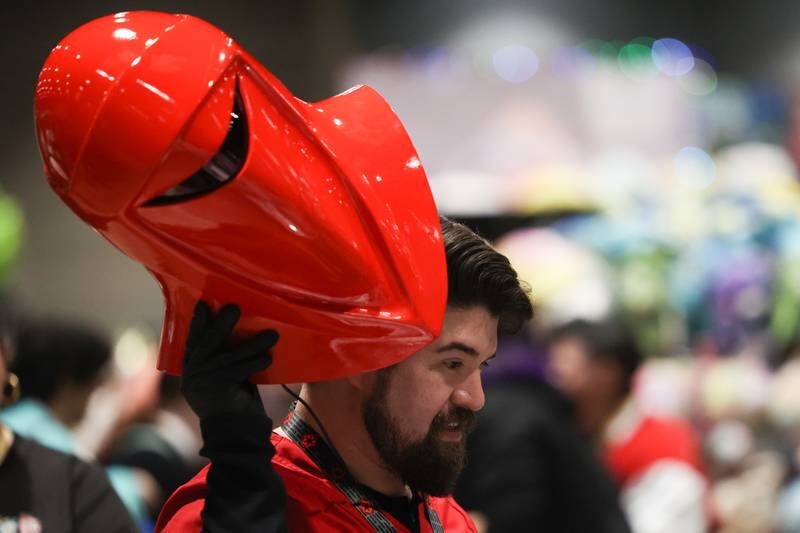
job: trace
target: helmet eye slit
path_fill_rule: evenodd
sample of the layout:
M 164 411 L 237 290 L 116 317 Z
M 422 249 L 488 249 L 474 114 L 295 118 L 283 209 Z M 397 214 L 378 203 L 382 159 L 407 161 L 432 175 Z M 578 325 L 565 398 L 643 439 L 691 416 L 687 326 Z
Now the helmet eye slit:
M 232 109 L 230 113 L 230 124 L 228 132 L 219 150 L 202 168 L 180 183 L 145 203 L 143 207 L 163 206 L 187 201 L 214 191 L 235 178 L 242 168 L 247 156 L 249 141 L 247 118 L 242 98 L 239 89 L 239 84 L 237 79 Z

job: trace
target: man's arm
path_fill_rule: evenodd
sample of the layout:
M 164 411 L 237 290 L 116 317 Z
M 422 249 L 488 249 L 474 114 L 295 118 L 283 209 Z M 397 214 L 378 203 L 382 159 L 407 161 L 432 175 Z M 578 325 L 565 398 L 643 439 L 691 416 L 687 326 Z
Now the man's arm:
M 187 340 L 183 371 L 182 391 L 189 404 L 199 417 L 204 444 L 200 453 L 212 462 L 207 477 L 207 491 L 202 512 L 202 531 L 210 533 L 249 532 L 269 533 L 287 531 L 285 512 L 285 491 L 282 481 L 272 467 L 271 460 L 276 452 L 270 441 L 272 422 L 265 412 L 255 385 L 248 381 L 251 375 L 268 367 L 271 363 L 269 352 L 279 338 L 275 331 L 265 331 L 235 345 L 230 344 L 231 335 L 240 315 L 238 307 L 230 305 L 223 307 L 216 316 L 204 301 L 197 304 Z

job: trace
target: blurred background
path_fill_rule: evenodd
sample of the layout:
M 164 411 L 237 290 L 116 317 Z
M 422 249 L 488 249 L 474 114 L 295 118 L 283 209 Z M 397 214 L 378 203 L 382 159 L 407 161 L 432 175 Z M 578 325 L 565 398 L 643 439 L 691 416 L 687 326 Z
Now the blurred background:
M 800 4 L 791 1 L 705 2 L 407 0 L 403 2 L 369 0 L 286 2 L 6 2 L 0 7 L 3 57 L 0 193 L 0 293 L 5 306 L 23 317 L 68 317 L 108 336 L 113 347 L 109 362 L 117 394 L 129 386 L 142 392 L 140 412 L 125 414 L 125 423 L 137 420 L 170 388 L 149 373 L 164 307 L 158 287 L 145 271 L 98 237 L 58 200 L 45 181 L 33 132 L 32 99 L 38 71 L 50 50 L 73 28 L 92 18 L 122 10 L 147 9 L 190 13 L 223 28 L 305 101 L 321 99 L 360 83 L 374 87 L 390 102 L 414 140 L 442 213 L 464 222 L 497 244 L 531 287 L 538 314 L 529 332 L 507 342 L 529 363 L 524 370 L 568 393 L 549 360 L 548 335 L 577 320 L 600 324 L 611 318 L 625 325 L 642 357 L 625 396 L 642 418 L 684 421 L 697 441 L 704 528 L 726 531 L 800 531 L 800 485 L 792 484 L 800 456 L 800 213 L 800 35 L 796 30 Z M 111 457 L 106 443 L 90 442 L 88 456 Z M 583 429 L 591 443 L 604 431 Z M 114 419 L 116 410 L 95 408 Z M 662 531 L 642 524 L 635 531 Z M 265 401 L 282 402 L 265 390 Z M 619 414 L 617 403 L 604 422 Z

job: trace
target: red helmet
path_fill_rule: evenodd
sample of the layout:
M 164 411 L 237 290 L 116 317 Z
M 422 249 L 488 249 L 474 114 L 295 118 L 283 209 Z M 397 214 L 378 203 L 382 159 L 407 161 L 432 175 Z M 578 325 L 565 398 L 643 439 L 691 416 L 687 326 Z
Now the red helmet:
M 420 161 L 399 119 L 375 90 L 362 86 L 315 104 L 297 99 L 265 68 L 220 30 L 192 16 L 132 11 L 94 20 L 73 31 L 51 52 L 39 76 L 35 99 L 36 131 L 49 183 L 67 205 L 124 253 L 143 264 L 158 280 L 167 301 L 158 368 L 178 374 L 193 305 L 201 297 L 216 306 L 232 301 L 242 307 L 238 336 L 273 327 L 281 333 L 271 368 L 255 378 L 261 383 L 285 383 L 329 379 L 389 366 L 425 346 L 439 334 L 446 304 L 446 267 L 439 218 Z

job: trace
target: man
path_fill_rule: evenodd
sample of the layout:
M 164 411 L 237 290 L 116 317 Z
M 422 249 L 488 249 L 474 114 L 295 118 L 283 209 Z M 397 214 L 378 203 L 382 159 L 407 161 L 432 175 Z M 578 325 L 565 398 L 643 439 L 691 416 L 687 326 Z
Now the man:
M 526 533 L 530 531 L 569 533 L 631 533 L 618 499 L 618 490 L 590 443 L 579 430 L 572 403 L 565 395 L 546 382 L 543 375 L 544 347 L 540 341 L 524 336 L 503 338 L 498 349 L 498 361 L 483 376 L 487 402 L 479 415 L 477 429 L 468 436 L 468 462 L 454 494 L 459 504 L 469 511 L 482 533 Z
M 91 394 L 100 386 L 112 354 L 111 343 L 105 336 L 82 324 L 53 320 L 34 320 L 21 323 L 16 335 L 15 357 L 9 368 L 18 376 L 23 386 L 22 399 L 2 414 L 0 418 L 17 433 L 30 437 L 47 446 L 68 453 L 73 453 L 80 447 L 71 431 L 84 417 Z
M 579 421 L 584 431 L 596 440 L 606 465 L 621 490 L 621 501 L 635 533 L 664 533 L 678 531 L 689 533 L 706 531 L 709 522 L 704 502 L 708 484 L 703 473 L 698 439 L 691 427 L 682 420 L 651 417 L 639 412 L 630 397 L 634 375 L 643 358 L 630 332 L 623 324 L 613 321 L 595 323 L 579 320 L 557 328 L 550 337 L 550 371 L 555 384 L 575 402 Z
M 69 531 L 79 533 L 102 531 L 117 533 L 131 533 L 139 531 L 112 487 L 102 469 L 97 465 L 84 462 L 73 455 L 54 450 L 15 433 L 5 425 L 0 424 L 0 531 L 9 532 Z M 0 316 L 0 410 L 15 403 L 19 395 L 20 384 L 15 374 L 8 371 L 11 348 L 3 320 Z
M 161 527 L 192 530 L 202 528 L 221 531 L 270 530 L 283 524 L 282 483 L 287 485 L 286 519 L 294 529 L 351 529 L 359 524 L 374 529 L 409 529 L 381 508 L 380 495 L 411 497 L 411 509 L 425 512 L 423 527 L 472 527 L 458 506 L 446 497 L 417 502 L 421 495 L 446 494 L 462 462 L 463 434 L 482 402 L 478 369 L 494 352 L 497 329 L 517 325 L 531 314 L 530 304 L 507 260 L 465 229 L 449 226 L 452 258 L 450 316 L 445 320 L 447 267 L 441 227 L 424 170 L 412 142 L 388 103 L 364 85 L 316 103 L 301 101 L 223 31 L 193 16 L 146 12 L 124 12 L 91 21 L 67 35 L 52 51 L 40 72 L 34 105 L 40 150 L 51 187 L 76 214 L 154 275 L 164 292 L 166 307 L 158 368 L 184 375 L 183 393 L 201 420 L 205 449 L 214 466 L 177 494 L 164 512 Z M 276 439 L 277 455 L 272 469 L 268 422 L 248 378 L 263 383 L 320 382 L 303 389 L 303 405 Z M 427 473 L 413 472 L 420 457 L 432 466 Z M 398 364 L 391 371 L 352 375 Z M 226 343 L 233 337 L 250 337 L 243 343 Z M 341 455 L 347 468 L 332 466 Z
M 22 392 L 20 401 L 0 412 L 0 421 L 20 436 L 27 437 L 51 449 L 92 459 L 102 456 L 102 448 L 84 446 L 75 433 L 76 426 L 84 419 L 90 397 L 101 384 L 112 355 L 112 344 L 106 336 L 83 324 L 66 320 L 41 319 L 22 321 L 15 332 L 14 358 L 8 368 L 19 377 Z M 106 471 L 112 485 L 133 517 L 138 521 L 147 521 L 146 505 L 153 499 L 150 481 L 144 471 L 115 465 L 107 467 Z M 124 425 L 124 420 L 119 420 L 114 427 L 104 428 L 96 442 L 107 441 L 115 429 Z
M 530 301 L 508 260 L 464 226 L 445 219 L 441 220 L 448 270 L 448 306 L 440 336 L 433 343 L 391 367 L 340 379 L 304 384 L 300 403 L 281 428 L 271 436 L 272 450 L 265 441 L 269 425 L 254 407 L 257 397 L 251 396 L 250 406 L 236 409 L 208 399 L 219 396 L 219 379 L 211 375 L 229 372 L 222 361 L 197 348 L 197 344 L 220 346 L 234 325 L 238 315 L 227 306 L 213 322 L 207 306 L 199 305 L 188 340 L 184 389 L 188 399 L 200 416 L 206 445 L 204 451 L 213 464 L 175 493 L 163 508 L 157 531 L 257 531 L 281 529 L 281 491 L 273 472 L 282 479 L 286 492 L 285 518 L 290 531 L 475 531 L 471 520 L 449 495 L 466 460 L 465 436 L 474 424 L 475 414 L 484 404 L 480 372 L 495 354 L 498 331 L 515 331 L 533 315 Z M 262 351 L 277 340 L 273 331 L 245 342 L 251 349 L 230 349 L 224 356 L 251 373 L 268 365 Z M 273 453 L 271 472 L 262 464 Z M 251 456 L 249 463 L 235 449 Z M 231 423 L 236 418 L 248 428 Z M 251 514 L 261 514 L 256 525 Z M 257 431 L 265 432 L 259 444 Z M 246 380 L 247 371 L 237 375 Z M 256 424 L 260 430 L 247 432 Z M 200 358 L 211 363 L 198 364 Z

